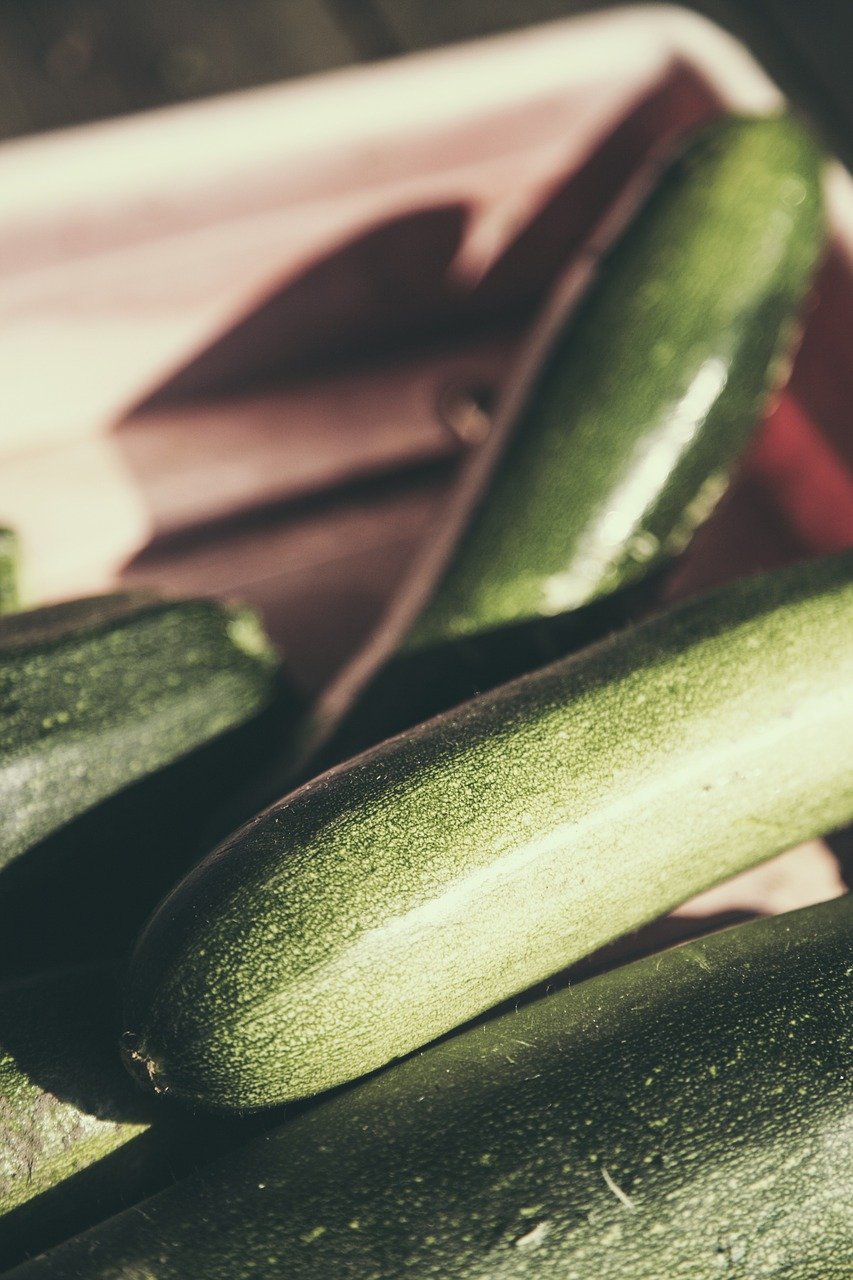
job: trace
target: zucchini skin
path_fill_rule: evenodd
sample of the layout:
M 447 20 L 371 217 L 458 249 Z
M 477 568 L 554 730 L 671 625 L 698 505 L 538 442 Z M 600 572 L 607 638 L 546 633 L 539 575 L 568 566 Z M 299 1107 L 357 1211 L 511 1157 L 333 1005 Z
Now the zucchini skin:
M 853 1152 L 853 906 L 850 897 L 736 927 L 625 966 L 469 1029 L 333 1098 L 165 1192 L 13 1273 L 14 1280 L 184 1280 L 189 1275 L 215 1280 L 329 1280 L 495 1280 L 495 1276 L 561 1280 L 715 1280 L 849 1280 L 853 1214 L 848 1182 Z
M 94 805 L 257 714 L 274 698 L 278 662 L 254 614 L 205 600 L 161 601 L 141 593 L 85 599 L 28 611 L 0 619 L 0 869 Z
M 727 118 L 703 130 L 665 175 L 628 231 L 610 252 L 578 313 L 558 332 L 492 476 L 487 498 L 475 511 L 438 589 L 410 632 L 406 646 L 417 650 L 502 626 L 572 610 L 643 576 L 650 566 L 680 550 L 717 500 L 772 391 L 786 377 L 800 309 L 823 246 L 822 156 L 813 139 L 789 116 L 754 119 Z
M 853 815 L 853 551 L 724 588 L 463 706 L 328 772 L 262 814 L 198 866 L 166 899 L 141 935 L 130 968 L 124 1042 L 126 1061 L 142 1083 L 201 1108 L 249 1110 L 324 1091 L 400 1057 L 681 902 L 698 891 L 801 840 L 841 825 Z
M 0 527 L 0 614 L 14 611 L 19 607 L 18 586 L 18 574 L 19 552 L 17 537 L 11 529 Z
M 616 630 L 637 623 L 654 611 L 664 574 L 661 568 L 650 569 L 642 579 L 579 608 L 548 618 L 536 618 L 445 641 L 416 650 L 404 647 L 383 665 L 322 746 L 293 781 L 305 781 L 392 736 L 513 679 L 580 650 Z

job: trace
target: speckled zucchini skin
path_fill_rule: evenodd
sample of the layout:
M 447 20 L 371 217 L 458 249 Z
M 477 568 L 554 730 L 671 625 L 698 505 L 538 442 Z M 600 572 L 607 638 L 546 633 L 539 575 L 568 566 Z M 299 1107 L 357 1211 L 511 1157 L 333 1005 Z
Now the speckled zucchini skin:
M 277 660 L 254 615 L 206 600 L 162 601 L 143 595 L 115 595 L 72 602 L 0 617 L 0 868 L 100 801 L 253 716 L 271 700 L 276 681 Z
M 726 119 L 707 128 L 672 167 L 628 231 L 610 254 L 585 304 L 556 340 L 522 411 L 484 501 L 475 514 L 440 587 L 409 635 L 407 647 L 419 649 L 501 626 L 576 608 L 643 575 L 650 565 L 679 549 L 715 503 L 764 406 L 769 389 L 784 381 L 797 328 L 796 318 L 822 248 L 823 222 L 820 177 L 822 158 L 813 140 L 789 117 Z
M 550 618 L 537 618 L 415 649 L 404 648 L 382 666 L 294 782 L 304 780 L 473 697 L 588 646 L 617 629 L 636 623 L 654 612 L 665 572 L 659 567 L 646 573 L 641 580 L 581 607 Z
M 0 527 L 0 613 L 10 612 L 18 608 L 18 550 L 17 539 L 12 530 Z
M 257 818 L 201 864 L 165 901 L 141 936 L 131 965 L 125 1044 L 127 1062 L 144 1083 L 198 1107 L 251 1109 L 318 1092 L 368 1072 L 424 1044 L 708 886 L 798 841 L 853 818 L 853 552 L 727 587 L 463 706 L 320 777 Z
M 335 1097 L 259 1141 L 13 1274 L 15 1280 L 181 1280 L 189 1276 L 215 1280 L 490 1280 L 528 1277 L 542 1280 L 849 1280 L 853 1214 L 848 1178 L 853 1156 L 853 1097 L 849 1075 L 853 1047 L 853 899 L 846 899 L 737 927 L 629 965 L 472 1028 Z

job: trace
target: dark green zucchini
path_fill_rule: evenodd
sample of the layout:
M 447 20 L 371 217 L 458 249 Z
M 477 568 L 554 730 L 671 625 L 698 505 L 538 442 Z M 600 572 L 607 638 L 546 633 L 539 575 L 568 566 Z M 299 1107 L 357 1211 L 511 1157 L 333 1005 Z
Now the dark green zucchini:
M 12 530 L 0 527 L 0 613 L 12 612 L 19 607 L 18 590 L 18 548 L 17 539 Z
M 143 1097 L 130 1081 L 114 1048 L 119 1024 L 118 982 L 108 967 L 90 966 L 0 985 L 0 1270 L 28 1255 L 58 1242 L 168 1184 L 179 1171 L 192 1169 L 195 1160 L 234 1145 L 234 1126 L 197 1122 Z
M 250 1110 L 325 1090 L 400 1057 L 721 879 L 853 816 L 853 559 L 852 552 L 727 587 L 463 706 L 324 774 L 257 818 L 201 864 L 163 903 L 138 942 L 131 968 L 125 1042 L 127 1063 L 145 1085 L 199 1107 Z
M 526 372 L 511 393 L 485 457 L 476 457 L 441 522 L 457 531 L 442 577 L 429 546 L 424 575 L 438 580 L 397 654 L 372 677 L 338 724 L 323 725 L 310 766 L 329 766 L 425 718 L 596 639 L 652 606 L 661 572 L 718 499 L 772 392 L 785 379 L 798 329 L 798 315 L 822 248 L 821 154 L 812 139 L 790 118 L 726 119 L 705 129 L 672 166 L 611 253 L 576 312 L 550 318 L 525 357 Z M 331 720 L 341 717 L 333 695 Z
M 15 1272 L 9 1280 L 249 1280 L 490 1280 L 526 1277 L 551 1280 L 849 1280 L 853 1229 L 850 1171 L 853 1161 L 853 899 L 847 898 L 737 927 L 625 966 L 470 1029 L 341 1094 L 155 1197 Z
M 97 597 L 0 617 L 0 866 L 8 865 L 92 806 L 256 715 L 273 699 L 278 679 L 277 659 L 254 614 L 203 600 L 165 601 L 141 594 Z
M 626 235 L 614 246 L 578 315 L 558 333 L 490 481 L 487 501 L 477 508 L 441 582 L 408 637 L 408 647 L 417 648 L 578 607 L 643 575 L 650 565 L 680 549 L 720 494 L 772 390 L 786 375 L 803 300 L 823 245 L 820 152 L 811 137 L 789 117 L 726 119 L 707 128 L 672 166 Z

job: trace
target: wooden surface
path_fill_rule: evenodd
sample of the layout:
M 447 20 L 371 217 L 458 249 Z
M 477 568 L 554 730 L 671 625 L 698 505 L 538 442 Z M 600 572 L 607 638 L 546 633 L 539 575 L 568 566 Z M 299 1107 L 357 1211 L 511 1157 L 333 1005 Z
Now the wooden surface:
M 152 107 L 471 38 L 604 6 L 610 0 L 0 0 L 0 138 Z M 853 162 L 853 82 L 849 70 L 853 41 L 853 7 L 848 0 L 814 0 L 805 8 L 799 0 L 685 0 L 685 4 L 733 31 L 752 49 L 774 78 L 818 120 L 837 150 Z

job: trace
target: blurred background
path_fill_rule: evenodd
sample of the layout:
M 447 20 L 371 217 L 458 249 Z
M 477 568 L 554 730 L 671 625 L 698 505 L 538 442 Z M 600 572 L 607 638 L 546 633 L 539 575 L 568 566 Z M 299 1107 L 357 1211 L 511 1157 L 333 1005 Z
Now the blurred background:
M 613 5 L 600 0 L 13 0 L 0 0 L 0 137 L 12 137 L 401 54 Z M 686 0 L 686 6 L 711 18 L 743 40 L 782 88 L 818 118 L 836 151 L 850 162 L 853 157 L 853 82 L 849 72 L 853 38 L 853 5 L 843 0 L 713 0 Z

